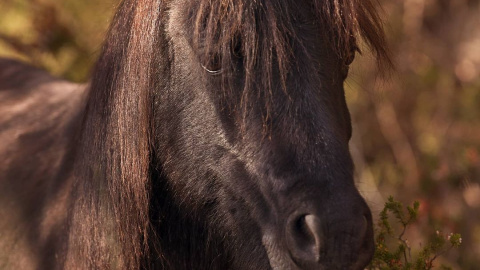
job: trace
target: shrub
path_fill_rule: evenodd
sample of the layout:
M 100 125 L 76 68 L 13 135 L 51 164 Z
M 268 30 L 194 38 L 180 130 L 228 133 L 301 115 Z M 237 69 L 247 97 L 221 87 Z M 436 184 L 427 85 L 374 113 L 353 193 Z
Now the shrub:
M 376 233 L 374 258 L 367 268 L 369 270 L 425 270 L 434 268 L 434 262 L 438 257 L 443 255 L 453 248 L 460 247 L 462 240 L 461 235 L 452 233 L 448 235 L 442 234 L 439 230 L 432 233 L 428 241 L 419 249 L 413 252 L 408 240 L 404 237 L 408 227 L 416 222 L 418 215 L 420 203 L 416 202 L 411 206 L 404 207 L 401 202 L 395 201 L 393 197 L 389 197 L 384 208 L 380 213 L 380 218 L 378 224 L 375 229 Z M 441 264 L 440 269 L 452 269 Z M 396 223 L 390 223 L 393 219 Z M 393 218 L 389 217 L 393 213 Z M 393 239 L 394 244 L 391 243 Z

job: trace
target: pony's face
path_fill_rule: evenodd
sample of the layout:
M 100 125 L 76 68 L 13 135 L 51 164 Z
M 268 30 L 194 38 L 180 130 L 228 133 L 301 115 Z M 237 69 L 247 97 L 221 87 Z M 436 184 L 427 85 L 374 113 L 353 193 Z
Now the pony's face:
M 165 19 L 170 67 L 170 78 L 165 78 L 165 88 L 157 92 L 156 102 L 157 157 L 162 165 L 162 173 L 169 183 L 167 189 L 172 195 L 174 206 L 191 216 L 190 221 L 203 224 L 204 228 L 199 233 L 209 234 L 201 239 L 222 238 L 226 248 L 213 255 L 228 260 L 229 267 L 238 269 L 363 269 L 373 254 L 373 237 L 371 215 L 369 209 L 355 187 L 353 179 L 353 166 L 348 147 L 351 131 L 350 117 L 345 101 L 343 85 L 351 59 L 347 59 L 334 48 L 335 41 L 308 7 L 292 9 L 292 19 L 289 28 L 293 38 L 286 38 L 288 53 L 284 55 L 277 51 L 269 59 L 265 50 L 258 48 L 257 58 L 251 66 L 258 75 L 249 74 L 250 59 L 246 60 L 247 50 L 269 44 L 264 40 L 277 38 L 256 32 L 258 45 L 247 45 L 248 34 L 231 39 L 228 66 L 224 66 L 226 50 L 219 50 L 213 58 L 203 41 L 192 38 L 203 31 L 196 15 L 200 6 L 193 1 L 173 1 Z M 270 76 L 268 87 L 259 76 Z M 199 238 L 192 233 L 184 232 L 184 237 Z M 271 72 L 266 72 L 268 61 L 272 59 Z M 289 60 L 284 67 L 280 60 Z M 209 57 L 217 60 L 205 62 Z

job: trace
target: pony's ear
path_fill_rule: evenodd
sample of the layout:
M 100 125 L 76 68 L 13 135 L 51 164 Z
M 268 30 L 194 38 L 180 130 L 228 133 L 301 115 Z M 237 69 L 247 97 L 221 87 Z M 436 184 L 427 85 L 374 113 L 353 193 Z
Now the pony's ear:
M 68 256 L 73 256 L 72 262 L 78 264 L 71 268 L 79 268 L 79 263 L 89 269 L 100 269 L 109 268 L 113 264 L 125 269 L 140 269 L 142 257 L 148 254 L 149 211 L 151 142 L 152 105 L 152 91 L 155 87 L 154 75 L 156 68 L 157 57 L 156 46 L 159 42 L 161 26 L 162 0 L 124 0 L 120 6 L 105 42 L 100 58 L 95 67 L 91 84 L 74 172 L 75 180 L 75 197 L 72 214 L 72 230 L 70 234 L 70 248 Z

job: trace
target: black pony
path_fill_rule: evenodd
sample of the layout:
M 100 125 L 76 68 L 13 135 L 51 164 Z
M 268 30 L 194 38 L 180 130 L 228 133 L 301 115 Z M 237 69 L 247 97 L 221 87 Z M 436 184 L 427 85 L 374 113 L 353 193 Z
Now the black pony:
M 77 85 L 53 78 L 43 72 L 11 60 L 0 60 L 0 269 L 362 269 L 369 261 L 374 250 L 371 213 L 353 183 L 353 167 L 348 148 L 351 126 L 343 90 L 343 83 L 357 48 L 357 39 L 362 38 L 380 58 L 388 62 L 380 23 L 371 0 L 123 0 L 115 17 L 89 85 Z

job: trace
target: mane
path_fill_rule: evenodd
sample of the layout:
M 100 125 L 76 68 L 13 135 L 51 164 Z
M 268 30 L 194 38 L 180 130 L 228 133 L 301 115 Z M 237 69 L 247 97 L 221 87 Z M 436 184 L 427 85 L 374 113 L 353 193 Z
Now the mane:
M 70 235 L 66 267 L 94 269 L 121 268 L 129 269 L 148 268 L 148 254 L 155 236 L 152 232 L 149 215 L 151 191 L 151 184 L 153 96 L 152 89 L 160 89 L 159 74 L 164 74 L 168 61 L 162 49 L 166 40 L 162 19 L 169 1 L 163 0 L 124 0 L 119 7 L 110 29 L 99 59 L 94 69 L 75 166 L 75 199 L 72 205 Z M 290 41 L 296 38 L 293 26 L 295 21 L 288 9 L 295 6 L 295 0 L 199 0 L 193 3 L 198 6 L 191 18 L 195 27 L 193 35 L 197 45 L 201 39 L 206 44 L 204 62 L 217 58 L 223 68 L 233 70 L 235 53 L 240 52 L 243 57 L 245 85 L 242 97 L 246 104 L 258 94 L 251 90 L 262 86 L 271 95 L 273 76 L 278 70 L 282 87 L 286 90 L 287 73 L 293 62 Z M 371 0 L 311 0 L 311 6 L 319 22 L 324 25 L 325 31 L 318 34 L 336 38 L 331 45 L 341 57 L 345 56 L 356 38 L 365 40 L 378 57 L 380 63 L 389 62 L 381 23 Z M 230 77 L 226 71 L 222 76 L 225 86 L 230 84 Z
M 77 263 L 71 268 L 80 269 L 108 269 L 112 268 L 129 269 L 140 269 L 149 251 L 150 224 L 149 219 L 150 181 L 152 94 L 150 90 L 155 85 L 156 60 L 159 52 L 155 50 L 161 36 L 160 31 L 162 0 L 125 0 L 120 4 L 103 47 L 102 53 L 94 69 L 86 110 L 75 169 L 75 185 L 76 199 L 73 206 L 72 227 L 70 235 L 70 249 L 69 256 L 75 257 L 68 260 Z
M 195 25 L 194 38 L 198 47 L 204 47 L 204 52 L 200 60 L 205 65 L 220 66 L 223 72 L 224 91 L 233 90 L 230 72 L 235 72 L 235 57 L 240 54 L 243 58 L 244 90 L 242 94 L 243 108 L 238 108 L 246 114 L 251 101 L 258 102 L 259 97 L 266 101 L 265 121 L 268 121 L 270 107 L 269 102 L 272 98 L 273 79 L 276 71 L 280 78 L 280 85 L 288 96 L 286 82 L 289 71 L 295 67 L 296 63 L 294 58 L 292 44 L 296 42 L 300 44 L 300 48 L 294 49 L 303 49 L 308 54 L 300 39 L 296 36 L 294 26 L 303 19 L 295 17 L 296 13 L 291 10 L 303 5 L 309 5 L 308 11 L 312 11 L 315 17 L 313 21 L 302 23 L 322 25 L 322 30 L 318 34 L 330 42 L 330 45 L 340 58 L 344 59 L 348 57 L 353 48 L 360 48 L 358 42 L 363 40 L 376 56 L 380 69 L 388 68 L 392 66 L 386 44 L 386 40 L 381 21 L 374 4 L 374 0 L 302 0 L 300 5 L 297 0 L 265 0 L 261 1 L 243 0 L 199 0 L 196 15 L 191 23 Z M 262 89 L 261 93 L 254 90 Z

